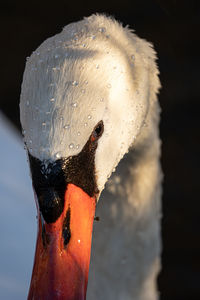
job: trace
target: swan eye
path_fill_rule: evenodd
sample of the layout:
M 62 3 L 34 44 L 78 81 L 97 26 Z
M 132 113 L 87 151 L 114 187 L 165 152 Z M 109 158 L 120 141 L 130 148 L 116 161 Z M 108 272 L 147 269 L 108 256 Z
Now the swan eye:
M 104 129 L 103 121 L 100 121 L 95 127 L 92 134 L 92 139 L 93 141 L 98 139 L 99 138 L 100 138 L 103 133 Z

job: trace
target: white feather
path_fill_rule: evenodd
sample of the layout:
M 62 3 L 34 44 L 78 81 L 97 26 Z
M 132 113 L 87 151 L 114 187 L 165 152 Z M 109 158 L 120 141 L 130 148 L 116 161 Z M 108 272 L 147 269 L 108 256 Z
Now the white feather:
M 155 100 L 159 84 L 157 76 L 158 72 L 154 61 L 155 55 L 150 44 L 140 39 L 129 30 L 110 18 L 100 15 L 94 15 L 79 22 L 66 26 L 60 34 L 46 40 L 31 56 L 26 65 L 23 81 L 20 106 L 21 112 L 21 122 L 25 132 L 25 142 L 29 151 L 36 157 L 42 160 L 56 160 L 57 158 L 75 155 L 82 149 L 96 124 L 103 119 L 105 131 L 100 140 L 96 155 L 96 165 L 98 185 L 101 191 L 112 171 L 139 133 L 148 111 L 150 103 Z

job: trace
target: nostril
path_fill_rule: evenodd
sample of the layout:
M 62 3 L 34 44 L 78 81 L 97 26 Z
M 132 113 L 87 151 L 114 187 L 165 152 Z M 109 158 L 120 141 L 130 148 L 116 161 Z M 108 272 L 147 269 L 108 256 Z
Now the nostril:
M 42 240 L 44 248 L 46 248 L 47 244 L 49 244 L 50 238 L 49 240 L 49 235 L 46 233 L 44 221 L 42 214 L 40 214 L 42 229 Z
M 64 218 L 62 233 L 64 241 L 64 246 L 66 247 L 69 242 L 71 237 L 70 222 L 70 207 L 69 207 L 66 213 L 65 220 Z

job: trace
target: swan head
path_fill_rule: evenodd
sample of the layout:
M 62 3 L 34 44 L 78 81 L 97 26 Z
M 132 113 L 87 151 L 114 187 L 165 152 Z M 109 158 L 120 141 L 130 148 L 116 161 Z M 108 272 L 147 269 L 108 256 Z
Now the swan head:
M 42 176 L 47 179 L 54 171 L 62 175 L 64 179 L 78 187 L 91 198 L 97 200 L 107 180 L 123 156 L 134 142 L 139 134 L 143 125 L 151 103 L 156 100 L 156 94 L 159 87 L 158 72 L 155 63 L 155 54 L 150 44 L 140 39 L 127 28 L 123 27 L 113 19 L 100 15 L 94 15 L 79 22 L 70 24 L 64 28 L 62 32 L 46 40 L 31 56 L 27 61 L 23 79 L 20 106 L 20 112 L 25 144 L 28 152 L 33 182 L 42 223 L 53 224 L 62 216 L 65 205 L 62 201 L 62 206 L 56 214 L 52 213 L 50 219 L 38 199 L 40 196 L 36 189 L 39 183 L 35 183 Z M 80 192 L 79 197 L 88 198 Z M 78 171 L 75 175 L 71 175 L 74 170 Z M 70 214 L 67 207 L 65 213 Z M 80 172 L 75 168 L 84 169 Z M 89 217 L 94 214 L 94 210 Z

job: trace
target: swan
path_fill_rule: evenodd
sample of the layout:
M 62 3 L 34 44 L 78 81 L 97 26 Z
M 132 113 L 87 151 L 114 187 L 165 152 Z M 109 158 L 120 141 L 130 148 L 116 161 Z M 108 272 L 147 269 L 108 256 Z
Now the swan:
M 32 259 L 34 255 L 34 242 L 36 238 L 36 229 L 34 225 L 35 219 L 35 204 L 33 200 L 34 198 L 30 196 L 32 192 L 31 181 L 28 175 L 28 167 L 21 137 L 15 128 L 0 110 L 0 139 L 1 143 L 0 152 L 0 162 L 1 166 L 0 173 L 0 197 L 1 201 L 0 218 L 0 236 L 1 240 L 0 255 L 0 299 L 12 300 L 17 300 L 26 299 L 27 289 L 29 284 L 32 267 Z
M 23 78 L 20 102 L 20 117 L 38 214 L 38 231 L 35 257 L 28 299 L 55 299 L 82 300 L 86 298 L 92 240 L 93 220 L 97 220 L 95 212 L 101 216 L 100 222 L 95 222 L 94 231 L 94 244 L 87 299 L 116 299 L 153 300 L 158 299 L 156 280 L 160 267 L 160 254 L 161 250 L 160 231 L 161 205 L 160 206 L 162 173 L 160 166 L 160 143 L 158 126 L 160 110 L 157 98 L 160 85 L 156 63 L 156 55 L 152 45 L 136 36 L 132 30 L 125 28 L 113 18 L 97 14 L 63 27 L 62 32 L 46 40 L 32 54 L 27 61 Z M 108 183 L 107 192 L 102 192 L 107 181 L 113 172 L 113 175 Z M 101 194 L 103 198 L 96 207 Z

